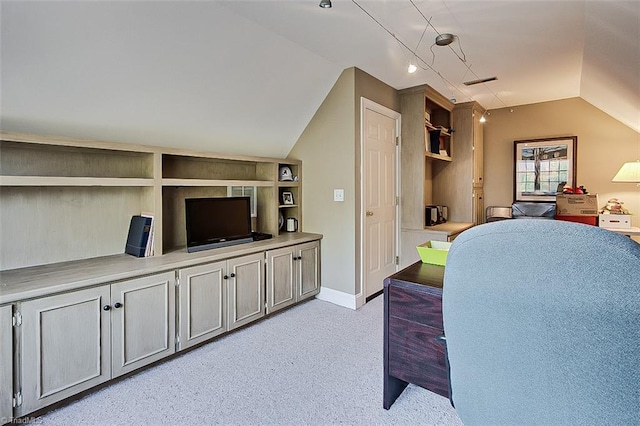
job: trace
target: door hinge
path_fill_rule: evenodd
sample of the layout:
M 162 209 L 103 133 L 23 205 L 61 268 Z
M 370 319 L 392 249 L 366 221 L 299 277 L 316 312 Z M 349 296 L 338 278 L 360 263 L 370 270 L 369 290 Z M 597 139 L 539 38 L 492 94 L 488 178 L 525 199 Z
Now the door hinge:
M 399 256 L 395 256 L 395 264 L 398 265 L 399 265 Z
M 399 146 L 399 138 L 400 140 L 399 136 L 396 136 L 395 141 L 395 145 L 398 146 Z
M 20 391 L 16 392 L 18 393 L 15 393 L 13 398 L 12 399 L 12 405 L 14 408 L 19 407 L 22 405 L 22 395 Z
M 22 325 L 22 316 L 20 312 L 16 311 L 13 315 L 12 322 L 13 327 L 18 327 Z
M 395 205 L 398 206 L 399 204 L 399 196 L 396 196 L 395 199 Z

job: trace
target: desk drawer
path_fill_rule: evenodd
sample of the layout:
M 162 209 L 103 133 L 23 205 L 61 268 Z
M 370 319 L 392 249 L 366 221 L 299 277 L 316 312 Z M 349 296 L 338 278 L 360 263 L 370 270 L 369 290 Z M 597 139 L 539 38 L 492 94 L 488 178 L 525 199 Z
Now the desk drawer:
M 438 338 L 443 334 L 441 330 L 404 319 L 389 317 L 389 374 L 404 381 L 415 384 L 445 397 L 449 396 L 448 374 L 445 353 L 445 342 Z
M 404 288 L 397 288 L 393 285 L 388 287 L 389 299 L 389 316 L 403 319 L 436 328 L 441 331 L 443 330 L 442 309 L 442 293 L 435 294 L 411 290 Z

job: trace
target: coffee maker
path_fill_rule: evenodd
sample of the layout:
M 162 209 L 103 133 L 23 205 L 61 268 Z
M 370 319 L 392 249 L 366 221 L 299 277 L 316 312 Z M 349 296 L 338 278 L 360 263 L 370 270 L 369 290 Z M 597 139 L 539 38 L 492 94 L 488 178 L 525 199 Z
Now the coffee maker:
M 446 222 L 448 217 L 448 207 L 441 205 L 426 205 L 425 208 L 425 226 L 432 226 Z

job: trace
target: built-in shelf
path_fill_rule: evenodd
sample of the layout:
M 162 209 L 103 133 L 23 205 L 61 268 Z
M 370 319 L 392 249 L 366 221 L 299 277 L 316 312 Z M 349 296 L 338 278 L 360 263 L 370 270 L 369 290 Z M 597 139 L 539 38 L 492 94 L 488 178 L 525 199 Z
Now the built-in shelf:
M 280 206 L 279 204 L 279 208 L 288 208 L 299 207 L 299 205 L 297 204 L 281 204 Z
M 434 153 L 429 152 L 425 152 L 425 157 L 432 159 L 435 159 L 445 161 L 452 161 L 452 157 Z
M 216 180 L 208 179 L 190 179 L 170 178 L 166 178 L 162 180 L 162 186 L 185 186 L 200 187 L 231 186 L 246 186 L 267 187 L 271 187 L 275 184 L 273 181 L 251 180 L 236 180 L 214 179 Z
M 122 253 L 132 215 L 144 213 L 155 216 L 154 250 L 156 257 L 185 245 L 184 206 L 186 198 L 227 197 L 229 187 L 255 187 L 256 208 L 251 227 L 254 231 L 277 235 L 279 230 L 279 217 L 281 212 L 302 222 L 301 183 L 297 181 L 279 182 L 279 167 L 288 165 L 294 177 L 300 178 L 301 162 L 297 160 L 212 153 L 154 146 L 141 146 L 108 142 L 0 132 L 0 214 L 3 219 L 3 231 L 0 235 L 0 247 L 11 246 L 13 250 L 5 250 L 0 257 L 0 271 L 105 256 Z M 296 205 L 283 205 L 282 192 L 292 192 Z
M 38 176 L 0 176 L 0 186 L 8 187 L 11 186 L 37 186 L 46 187 L 50 186 L 73 187 L 93 187 L 97 186 L 108 187 L 150 187 L 154 185 L 153 179 L 141 178 L 107 178 L 85 177 Z
M 435 126 L 429 122 L 430 121 L 425 120 L 425 127 L 429 130 L 440 130 L 440 135 L 445 136 L 450 136 L 452 135 L 447 128 L 446 128 L 442 126 Z

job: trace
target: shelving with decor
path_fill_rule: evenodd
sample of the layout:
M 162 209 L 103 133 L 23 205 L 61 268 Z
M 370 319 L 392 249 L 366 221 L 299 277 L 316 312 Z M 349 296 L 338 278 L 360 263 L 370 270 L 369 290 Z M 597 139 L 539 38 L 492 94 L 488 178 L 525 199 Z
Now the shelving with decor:
M 189 198 L 212 197 L 227 197 L 229 187 L 255 187 L 257 199 L 257 214 L 252 220 L 252 230 L 277 235 L 277 220 L 273 202 L 277 160 L 262 158 L 235 156 L 222 156 L 217 154 L 203 153 L 186 154 L 182 151 L 168 152 L 162 153 L 162 211 L 167 213 L 163 215 L 163 233 L 162 237 L 163 251 L 168 252 L 183 248 L 186 240 L 184 209 L 184 199 Z
M 257 212 L 251 223 L 254 231 L 276 235 L 285 231 L 278 228 L 280 215 L 297 219 L 301 230 L 301 162 L 296 160 L 221 154 L 170 148 L 2 132 L 0 140 L 0 193 L 2 221 L 0 244 L 13 250 L 3 250 L 0 259 L 0 271 L 11 269 L 118 254 L 123 252 L 131 216 L 144 212 L 154 215 L 156 225 L 154 243 L 154 254 L 162 255 L 185 247 L 184 198 L 227 196 L 231 187 L 255 187 Z M 278 174 L 280 165 L 289 166 L 297 181 L 279 182 Z M 285 206 L 281 196 L 284 191 L 292 193 L 294 204 Z M 24 231 L 28 225 L 30 231 L 27 236 Z
M 445 167 L 438 168 L 438 179 L 433 180 L 433 203 L 439 205 L 449 205 L 449 220 L 456 222 L 472 222 L 477 225 L 484 221 L 483 166 L 483 126 L 479 118 L 485 113 L 485 109 L 478 103 L 474 101 L 456 104 L 453 110 L 453 125 L 455 130 L 456 146 L 455 160 Z
M 425 218 L 425 205 L 446 205 L 450 210 L 456 206 L 447 204 L 447 197 L 443 194 L 450 194 L 456 191 L 457 178 L 453 179 L 447 174 L 458 161 L 458 130 L 454 125 L 454 104 L 427 84 L 400 90 L 400 110 L 402 115 L 401 178 L 401 250 L 400 259 L 401 265 L 408 265 L 420 259 L 414 246 L 430 240 L 451 241 L 459 233 L 473 225 L 473 220 L 457 221 L 450 217 L 446 223 L 426 227 Z
M 0 214 L 2 218 L 0 233 L 0 244 L 3 248 L 0 258 L 0 270 L 102 256 L 123 252 L 131 216 L 155 209 L 156 194 L 154 190 L 154 150 L 150 147 L 7 133 L 2 133 L 0 140 Z
M 279 172 L 277 197 L 278 211 L 278 229 L 279 233 L 287 233 L 286 228 L 286 223 L 287 219 L 292 218 L 298 221 L 298 230 L 301 230 L 302 220 L 302 214 L 301 210 L 302 202 L 301 198 L 302 194 L 300 190 L 300 182 L 301 162 L 294 160 L 281 161 L 278 166 Z M 288 177 L 287 173 L 280 172 L 283 167 L 288 167 L 291 172 L 291 180 L 282 180 Z M 290 193 L 291 197 L 285 197 L 285 193 Z

